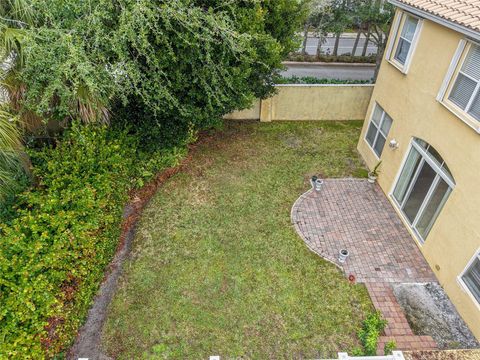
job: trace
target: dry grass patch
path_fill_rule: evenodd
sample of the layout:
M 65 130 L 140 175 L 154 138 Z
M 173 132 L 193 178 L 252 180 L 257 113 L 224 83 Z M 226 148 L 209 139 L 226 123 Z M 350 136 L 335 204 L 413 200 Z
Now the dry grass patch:
M 269 124 L 228 122 L 223 130 L 216 133 L 214 139 L 198 149 L 190 167 L 167 182 L 156 195 L 144 213 L 138 228 L 132 258 L 125 266 L 125 272 L 105 326 L 103 344 L 109 354 L 121 359 L 142 358 L 157 358 L 200 359 L 217 354 L 229 358 L 239 357 L 256 359 L 277 358 L 328 357 L 340 350 L 349 350 L 358 344 L 355 333 L 372 305 L 363 286 L 349 285 L 337 268 L 309 251 L 295 232 L 290 221 L 290 208 L 298 196 L 307 189 L 309 176 L 320 173 L 330 177 L 357 176 L 366 172 L 355 149 L 362 122 L 273 123 Z

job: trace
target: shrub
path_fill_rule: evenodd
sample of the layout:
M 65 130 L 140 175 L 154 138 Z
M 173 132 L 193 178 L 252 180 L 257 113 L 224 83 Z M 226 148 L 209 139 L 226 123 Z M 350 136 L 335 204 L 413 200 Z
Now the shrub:
M 7 189 L 6 193 L 3 198 L 0 198 L 0 223 L 9 223 L 15 216 L 15 205 L 18 200 L 18 194 L 26 190 L 30 183 L 30 181 L 24 171 L 17 171 L 13 178 L 13 187 Z
M 45 358 L 60 353 L 68 347 L 83 320 L 101 281 L 105 267 L 113 257 L 117 244 L 123 207 L 127 199 L 129 189 L 141 185 L 160 169 L 177 164 L 179 160 L 185 153 L 185 147 L 147 153 L 138 151 L 139 137 L 130 136 L 124 131 L 113 131 L 103 127 L 88 126 L 84 127 L 75 124 L 56 145 L 30 152 L 38 184 L 36 188 L 19 195 L 14 217 L 9 224 L 0 225 L 0 320 L 2 324 L 0 331 L 0 358 Z
M 393 340 L 391 340 L 387 342 L 384 347 L 384 354 L 387 355 L 391 355 L 396 348 L 396 342 Z
M 358 335 L 363 347 L 363 355 L 370 356 L 376 355 L 377 346 L 379 337 L 382 332 L 387 324 L 386 320 L 382 319 L 380 312 L 377 311 L 367 316 L 363 323 L 363 327 L 359 330 Z
M 278 77 L 276 80 L 276 84 L 368 84 L 373 82 L 369 80 L 352 80 L 330 79 L 323 78 L 307 77 L 298 77 L 294 75 L 290 77 Z
M 304 55 L 296 53 L 293 53 L 288 56 L 288 61 L 309 62 L 321 62 L 334 63 L 338 62 L 339 63 L 370 63 L 374 64 L 376 61 L 376 55 L 361 56 L 341 55 L 336 56 L 323 54 L 319 56 L 315 55 Z

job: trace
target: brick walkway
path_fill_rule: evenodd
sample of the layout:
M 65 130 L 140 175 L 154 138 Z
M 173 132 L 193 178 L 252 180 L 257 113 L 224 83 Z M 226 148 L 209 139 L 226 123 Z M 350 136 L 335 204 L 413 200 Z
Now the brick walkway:
M 390 283 L 423 282 L 432 282 L 437 281 L 434 275 L 417 246 L 390 203 L 378 185 L 369 183 L 361 179 L 326 179 L 321 191 L 310 191 L 301 196 L 292 208 L 292 221 L 299 234 L 311 250 L 340 267 L 346 276 L 354 275 L 357 281 L 365 283 L 376 309 L 380 311 L 388 323 L 384 336 L 379 340 L 379 353 L 383 353 L 383 346 L 387 341 L 394 339 L 399 350 L 433 349 L 437 346 L 430 336 L 415 336 L 409 326 L 405 316 L 392 291 Z M 343 265 L 337 261 L 340 249 L 347 249 L 351 255 Z

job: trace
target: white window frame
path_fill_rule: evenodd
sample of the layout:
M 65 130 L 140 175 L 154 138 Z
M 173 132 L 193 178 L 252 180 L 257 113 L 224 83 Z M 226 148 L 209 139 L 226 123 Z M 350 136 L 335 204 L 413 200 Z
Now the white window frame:
M 480 134 L 480 120 L 478 120 L 469 114 L 468 111 L 472 104 L 473 100 L 480 90 L 480 81 L 473 79 L 468 75 L 461 72 L 461 68 L 472 45 L 480 46 L 480 44 L 465 39 L 461 39 L 458 45 L 442 84 L 436 99 L 439 102 L 466 124 Z M 450 100 L 449 99 L 450 94 L 457 79 L 459 72 L 478 83 L 471 98 L 465 110 L 462 109 Z
M 388 134 L 385 134 L 381 128 L 383 124 L 386 115 L 388 115 L 392 121 L 391 128 L 390 126 L 389 133 L 393 124 L 393 119 L 385 110 L 385 109 L 376 102 L 371 113 L 370 120 L 366 129 L 364 139 L 367 144 L 377 159 L 380 159 L 386 144 L 387 144 Z M 367 138 L 368 132 L 373 121 L 374 112 L 378 106 L 382 110 L 382 114 L 378 125 L 374 124 L 376 128 L 377 126 L 377 130 L 372 146 L 369 142 Z M 380 155 L 377 154 L 374 148 L 378 140 L 380 133 L 385 139 L 385 143 Z
M 474 255 L 469 261 L 461 273 L 457 278 L 457 281 L 463 290 L 466 292 L 477 307 L 480 311 L 480 303 L 475 297 L 465 282 L 464 283 L 463 277 L 472 265 L 475 260 L 478 259 L 480 260 L 480 248 L 478 248 Z
M 385 58 L 388 62 L 399 70 L 404 74 L 408 73 L 412 60 L 414 54 L 418 43 L 421 31 L 423 27 L 423 19 L 410 13 L 403 11 L 399 10 L 397 15 L 395 18 L 392 29 L 391 34 L 394 35 L 390 40 L 387 48 Z M 413 38 L 412 37 L 411 45 L 404 64 L 402 64 L 395 59 L 395 54 L 397 50 L 402 31 L 406 21 L 406 17 L 411 17 L 417 19 L 418 21 Z
M 429 202 L 434 191 L 441 178 L 450 188 L 450 192 L 447 198 L 449 198 L 455 187 L 455 183 L 451 177 L 451 175 L 448 175 L 442 167 L 445 162 L 439 166 L 436 162 L 431 159 L 431 155 L 420 145 L 416 143 L 415 138 L 412 138 L 409 146 L 405 154 L 398 172 L 392 187 L 389 193 L 389 195 L 399 213 L 414 235 L 417 241 L 422 246 L 426 241 L 417 230 L 416 226 Z M 426 195 L 412 223 L 406 216 L 402 208 L 405 202 L 408 198 L 416 181 L 424 162 L 426 162 L 432 167 L 436 174 L 435 178 Z M 399 203 L 395 197 L 394 192 L 412 148 L 419 152 L 421 156 L 420 165 L 413 175 L 413 181 L 411 182 L 406 190 L 402 203 Z M 427 237 L 436 222 L 438 218 L 438 212 L 444 209 L 445 203 L 436 210 L 437 218 L 433 224 L 431 224 Z

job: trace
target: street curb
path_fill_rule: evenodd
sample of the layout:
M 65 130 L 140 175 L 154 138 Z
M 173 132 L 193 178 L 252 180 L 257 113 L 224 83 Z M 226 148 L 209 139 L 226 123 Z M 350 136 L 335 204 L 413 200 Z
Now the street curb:
M 281 63 L 284 65 L 293 65 L 314 66 L 341 66 L 362 67 L 375 67 L 376 65 L 377 64 L 367 63 L 356 63 L 334 62 L 313 62 L 289 61 L 285 61 Z

